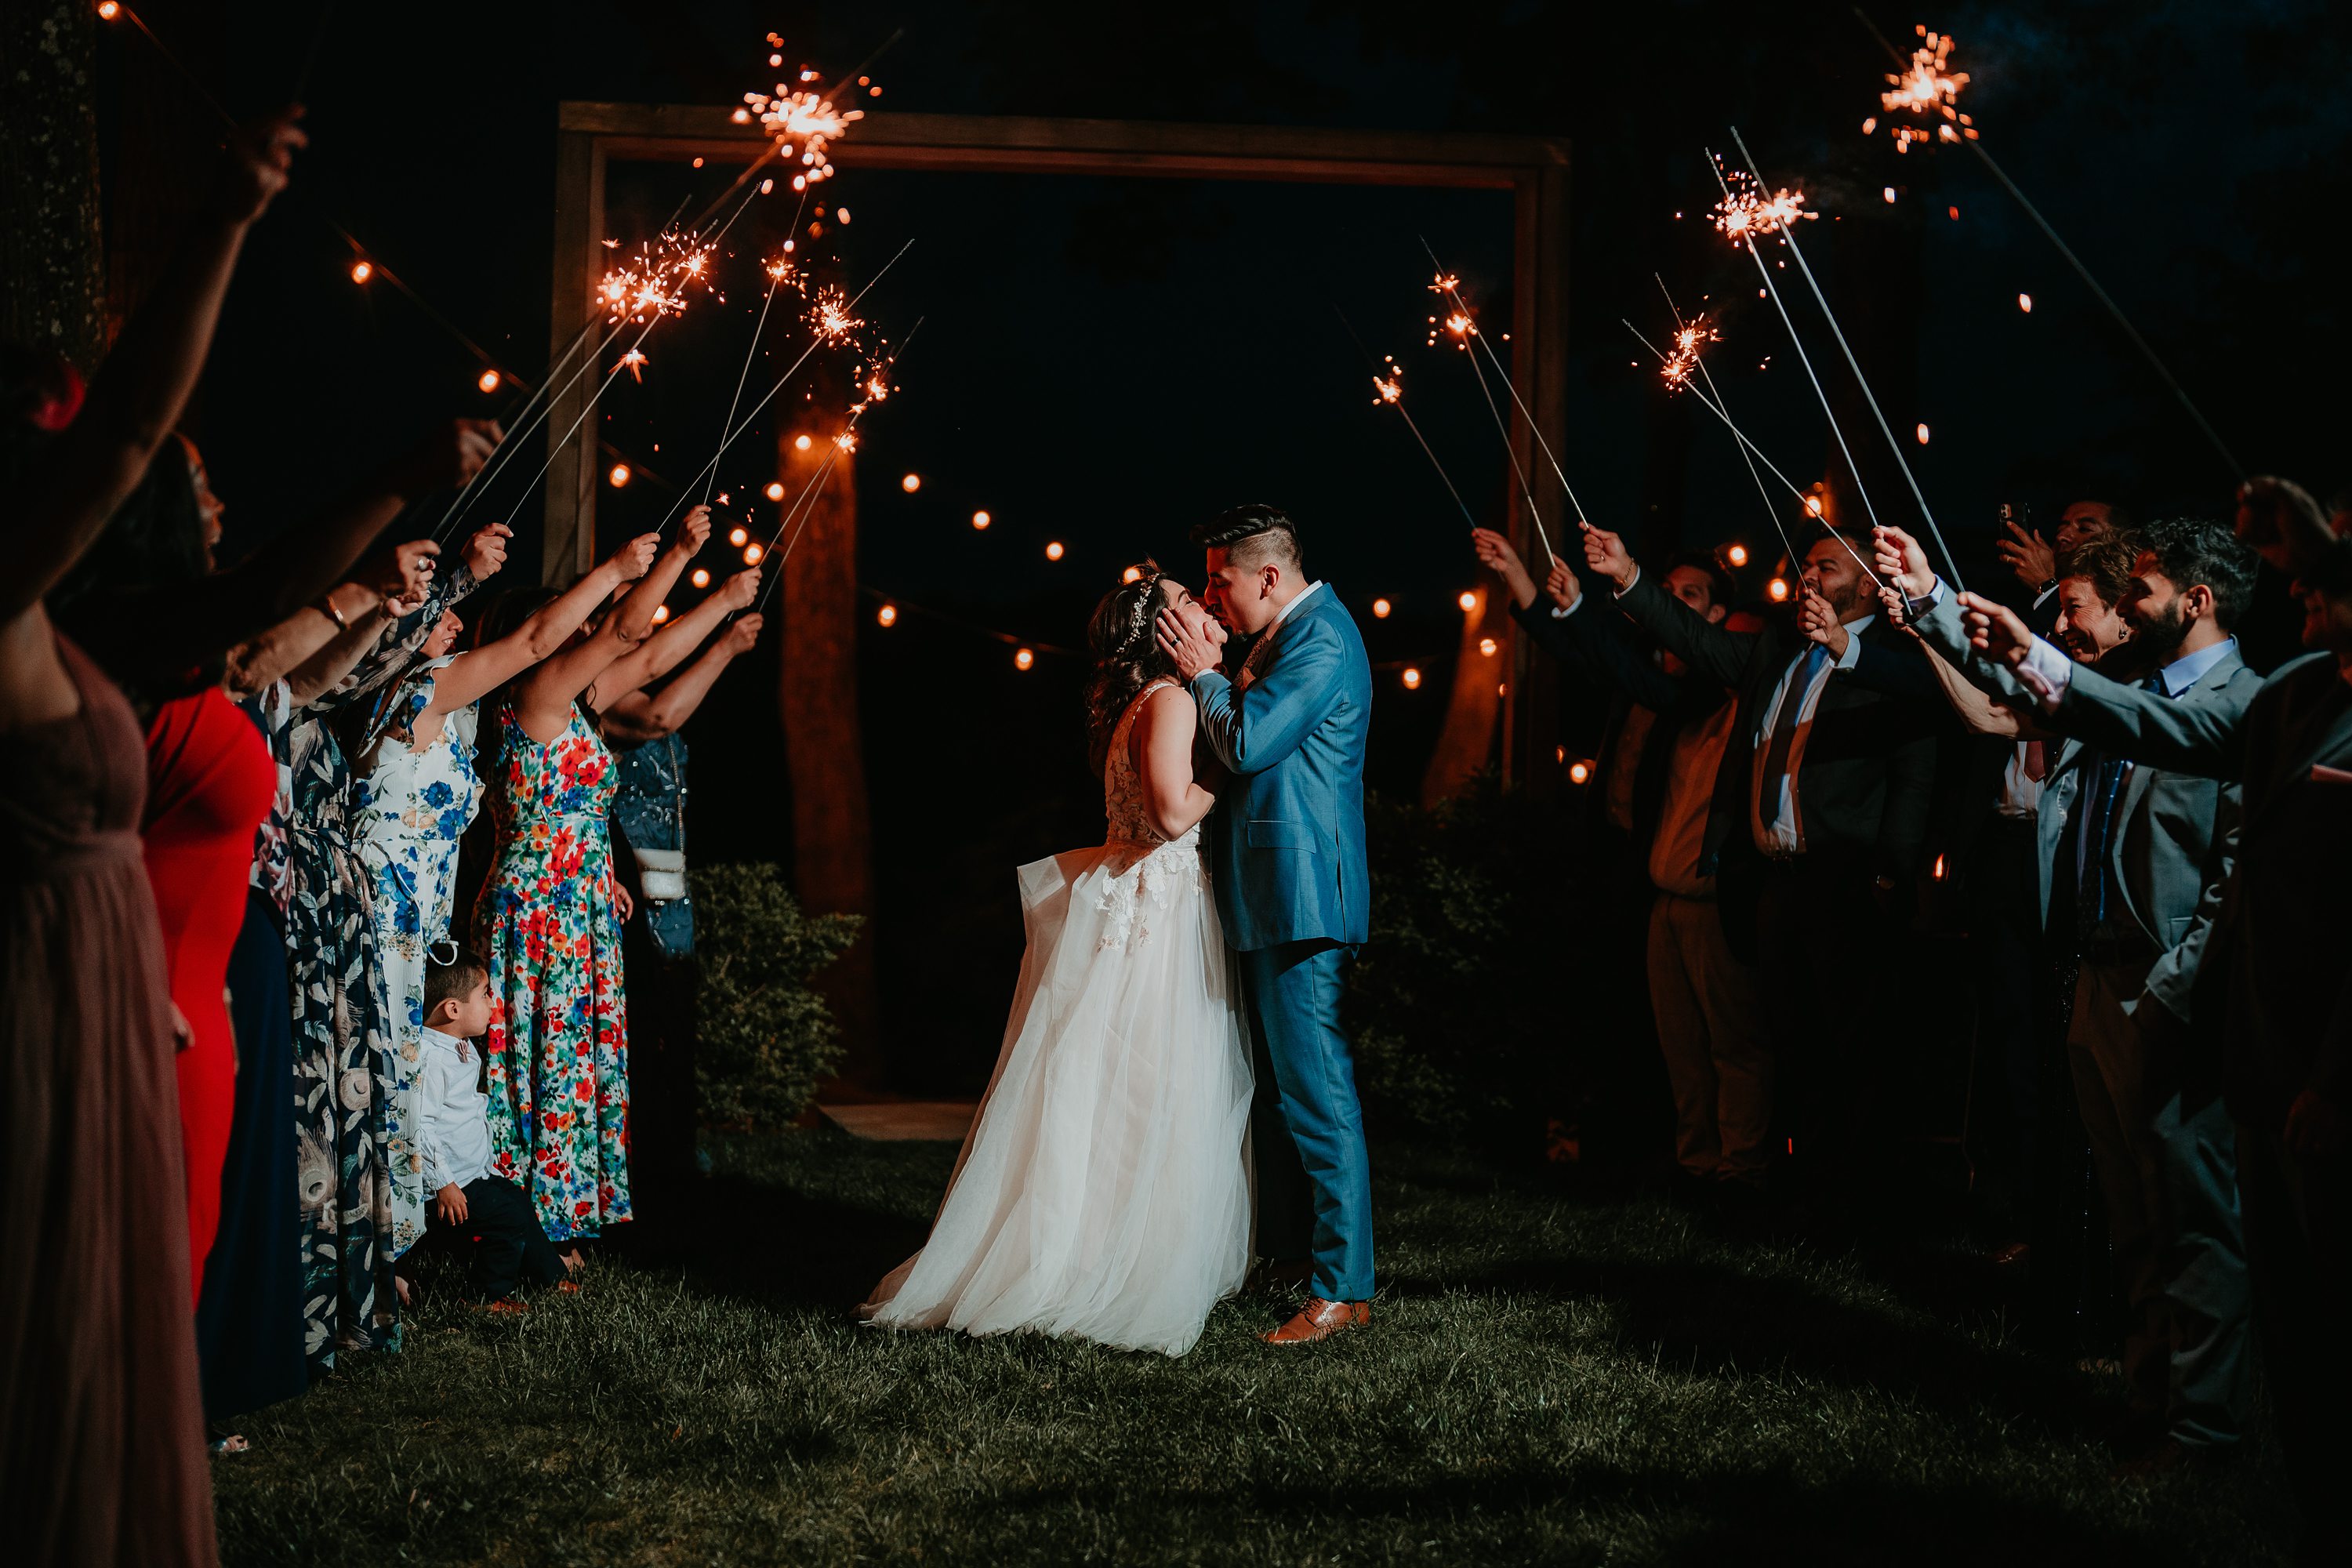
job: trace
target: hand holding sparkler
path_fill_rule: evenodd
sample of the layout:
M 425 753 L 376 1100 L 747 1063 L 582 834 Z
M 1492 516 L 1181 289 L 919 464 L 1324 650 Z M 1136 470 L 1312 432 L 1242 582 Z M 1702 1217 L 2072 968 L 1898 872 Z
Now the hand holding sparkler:
M 759 634 L 763 623 L 763 616 L 751 613 L 733 622 L 722 636 L 719 646 L 730 658 L 751 650 L 756 646 Z M 752 577 L 756 587 L 757 572 L 742 574 Z
M 2016 669 L 2022 668 L 2036 638 L 2014 611 L 1996 602 L 1964 591 L 1958 598 L 1971 645 L 1993 659 Z
M 467 542 L 461 563 L 478 583 L 494 575 L 504 566 L 507 555 L 507 542 L 513 531 L 504 524 L 491 523 L 478 529 Z
M 306 111 L 299 106 L 289 106 L 252 123 L 232 138 L 212 196 L 215 216 L 227 224 L 242 226 L 256 221 L 289 184 L 293 152 L 308 147 L 308 135 L 295 123 Z
M 1898 527 L 1882 526 L 1873 531 L 1877 573 L 1885 586 L 1894 588 L 1912 599 L 1923 599 L 1931 593 L 1937 579 L 1923 547 L 1916 538 Z
M 2029 592 L 2037 592 L 2056 575 L 2056 558 L 2053 547 L 2036 531 L 2028 531 L 2011 518 L 2003 523 L 2008 537 L 1995 541 L 1995 552 Z
M 1534 605 L 1538 593 L 1537 585 L 1517 554 L 1501 534 L 1482 527 L 1472 530 L 1472 545 L 1482 564 L 1500 576 L 1520 609 L 1526 609 Z
M 1179 679 L 1188 685 L 1201 674 L 1220 668 L 1226 634 L 1221 623 L 1206 618 L 1196 631 L 1171 610 L 1162 608 L 1155 618 L 1155 640 L 1161 652 L 1175 665 Z
M 642 579 L 650 570 L 659 553 L 660 535 L 656 532 L 635 536 L 621 547 L 608 563 L 616 573 L 620 583 L 626 584 Z
M 1808 639 L 1825 647 L 1834 658 L 1843 658 L 1851 641 L 1851 635 L 1827 600 L 1811 588 L 1802 590 L 1798 613 L 1798 629 Z
M 385 549 L 362 561 L 354 571 L 354 580 L 374 590 L 383 600 L 422 600 L 431 584 L 436 567 L 438 546 L 426 539 L 404 542 Z
M 722 602 L 730 612 L 749 608 L 758 595 L 762 574 L 755 565 L 731 574 L 715 596 Z M 747 619 L 757 620 L 755 616 Z
M 680 526 L 679 535 L 671 547 L 683 560 L 695 554 L 708 540 L 712 529 L 710 510 L 707 505 L 698 504 L 689 510 Z
M 1588 565 L 1595 574 L 1613 584 L 1620 593 L 1628 590 L 1637 578 L 1639 569 L 1618 534 L 1589 525 L 1582 536 Z
M 1565 612 L 1573 608 L 1581 595 L 1580 583 L 1564 559 L 1555 558 L 1545 584 L 1545 592 L 1559 610 Z

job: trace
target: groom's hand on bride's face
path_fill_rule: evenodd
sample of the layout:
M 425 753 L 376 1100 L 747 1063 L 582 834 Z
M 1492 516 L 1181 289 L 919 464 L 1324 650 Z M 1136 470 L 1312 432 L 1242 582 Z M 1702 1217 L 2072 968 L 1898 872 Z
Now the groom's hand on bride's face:
M 1221 662 L 1220 638 L 1213 638 L 1203 629 L 1195 629 L 1171 610 L 1162 609 L 1156 617 L 1155 634 L 1158 646 L 1175 666 L 1180 679 L 1189 685 L 1200 673 L 1218 668 Z M 1203 621 L 1203 628 L 1217 626 L 1213 621 Z

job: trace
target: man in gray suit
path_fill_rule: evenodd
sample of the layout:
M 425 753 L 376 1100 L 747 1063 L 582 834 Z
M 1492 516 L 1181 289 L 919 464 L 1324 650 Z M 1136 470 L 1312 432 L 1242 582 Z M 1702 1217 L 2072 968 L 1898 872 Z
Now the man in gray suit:
M 2241 512 L 2240 532 L 2296 581 L 2305 615 L 2302 640 L 2315 652 L 2278 668 L 2242 709 L 2176 705 L 2051 659 L 2049 648 L 1999 606 L 1962 595 L 1973 644 L 2023 679 L 2046 722 L 2155 764 L 2244 783 L 2238 856 L 2191 1003 L 2195 1060 L 2218 1066 L 2237 1131 L 2245 1227 L 2261 1332 L 2289 1480 L 2306 1524 L 2298 1562 L 2341 1562 L 2352 1555 L 2352 1520 L 2343 1486 L 2344 1419 L 2352 1404 L 2352 1364 L 2341 1351 L 2343 1303 L 2352 1297 L 2352 540 L 2334 541 L 2326 516 L 2297 490 L 2299 507 Z M 2247 488 L 2247 502 L 2274 503 L 2280 481 L 2257 479 Z
M 2234 851 L 2241 791 L 2210 778 L 2136 763 L 2120 751 L 2068 738 L 2050 762 L 2037 814 L 2044 925 L 2078 960 L 2067 1048 L 2130 1312 L 2125 1365 L 2135 1415 L 2161 1435 L 2140 1462 L 2161 1468 L 2239 1441 L 2251 1395 L 2250 1306 L 2231 1125 L 2214 1084 L 2200 1078 L 2184 1049 L 2193 989 Z M 2231 629 L 2251 598 L 2258 559 L 2220 521 L 2166 520 L 2147 525 L 2121 607 L 2131 626 L 2135 683 L 2151 697 L 2186 707 L 2241 713 L 2263 682 L 2240 658 Z M 1915 541 L 1888 529 L 1879 543 L 1926 641 L 1999 697 L 2022 703 L 2027 694 L 2015 674 L 1971 648 L 1958 601 L 1930 574 Z

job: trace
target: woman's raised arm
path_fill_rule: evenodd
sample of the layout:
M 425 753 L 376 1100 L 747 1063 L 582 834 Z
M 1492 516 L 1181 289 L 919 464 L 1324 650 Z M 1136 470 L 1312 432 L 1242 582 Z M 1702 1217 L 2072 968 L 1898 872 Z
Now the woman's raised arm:
M 465 707 L 532 666 L 552 658 L 604 599 L 625 584 L 644 576 L 656 559 L 659 536 L 651 532 L 634 539 L 579 580 L 556 599 L 540 608 L 512 632 L 496 641 L 460 655 L 436 678 L 428 712 L 445 714 Z
M 520 679 L 516 693 L 517 714 L 526 731 L 543 743 L 569 721 L 565 710 L 619 658 L 646 639 L 654 628 L 653 615 L 711 530 L 708 507 L 697 506 L 687 514 L 677 540 L 583 640 L 538 665 Z

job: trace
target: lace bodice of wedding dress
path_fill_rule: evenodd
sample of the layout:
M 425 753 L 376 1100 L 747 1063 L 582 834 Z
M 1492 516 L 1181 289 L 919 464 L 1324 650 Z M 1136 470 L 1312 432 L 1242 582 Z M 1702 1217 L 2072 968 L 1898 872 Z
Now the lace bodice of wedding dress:
M 1108 843 L 1115 845 L 1196 845 L 1201 832 L 1197 824 L 1173 842 L 1164 837 L 1151 823 L 1146 805 L 1144 788 L 1133 758 L 1132 730 L 1138 717 L 1158 691 L 1177 686 L 1172 679 L 1162 677 L 1147 683 L 1130 700 L 1115 727 L 1109 744 L 1105 773 L 1105 793 Z

